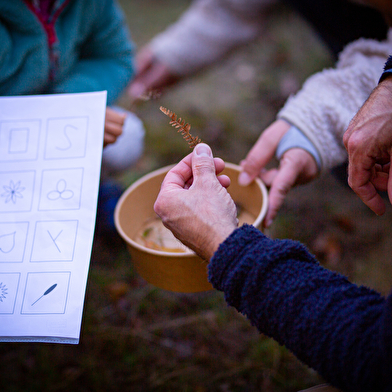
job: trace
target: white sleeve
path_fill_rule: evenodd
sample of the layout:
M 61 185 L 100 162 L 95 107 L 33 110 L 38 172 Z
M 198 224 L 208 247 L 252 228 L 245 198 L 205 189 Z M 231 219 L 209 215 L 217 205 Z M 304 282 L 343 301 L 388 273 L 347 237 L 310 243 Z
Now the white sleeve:
M 263 24 L 263 15 L 267 6 L 276 2 L 278 0 L 195 0 L 176 22 L 152 39 L 149 46 L 157 58 L 171 69 L 173 73 L 182 76 L 193 73 L 217 61 L 234 48 L 251 41 L 261 35 Z
M 283 119 L 294 125 L 303 132 L 318 150 L 321 161 L 321 170 L 328 170 L 346 161 L 347 155 L 343 142 L 343 135 L 350 121 L 369 96 L 372 91 L 377 85 L 386 60 L 392 52 L 392 35 L 390 30 L 388 39 L 382 42 L 368 39 L 361 39 L 350 44 L 343 50 L 339 58 L 336 68 L 325 70 L 308 78 L 303 87 L 295 96 L 290 97 L 278 114 L 278 118 Z

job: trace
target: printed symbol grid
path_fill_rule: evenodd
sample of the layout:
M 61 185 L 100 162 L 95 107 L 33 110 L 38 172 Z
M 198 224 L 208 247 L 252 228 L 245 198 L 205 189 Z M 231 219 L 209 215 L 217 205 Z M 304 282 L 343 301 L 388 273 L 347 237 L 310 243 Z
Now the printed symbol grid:
M 42 124 L 41 120 L 5 121 L 0 122 L 0 163 L 7 163 L 29 161 L 36 161 L 40 154 L 39 149 L 41 134 L 45 136 L 44 150 L 42 154 L 44 160 L 50 161 L 67 158 L 84 158 L 86 154 L 88 125 L 88 117 L 50 118 L 46 123 L 46 132 L 41 132 Z M 80 209 L 84 168 L 61 169 L 48 169 L 36 174 L 36 170 L 13 171 L 0 171 L 0 214 L 31 212 L 35 204 L 39 211 L 63 211 Z M 37 221 L 33 226 L 24 221 L 4 222 L 0 220 L 0 266 L 9 263 L 22 263 L 73 262 L 77 236 L 78 220 L 69 220 Z M 71 272 L 28 273 L 24 283 L 23 302 L 19 311 L 15 308 L 21 277 L 20 273 L 0 273 L 0 314 L 12 314 L 16 311 L 25 314 L 60 314 L 65 313 Z M 27 237 L 32 234 L 31 255 L 26 255 Z M 34 188 L 38 178 L 38 201 L 34 201 Z

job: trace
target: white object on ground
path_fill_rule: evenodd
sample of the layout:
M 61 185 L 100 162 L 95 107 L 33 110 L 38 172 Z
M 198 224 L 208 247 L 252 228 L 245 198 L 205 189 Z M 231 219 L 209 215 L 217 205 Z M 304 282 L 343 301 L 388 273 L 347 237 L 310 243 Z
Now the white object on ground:
M 104 148 L 102 158 L 102 177 L 119 174 L 132 166 L 141 156 L 144 150 L 144 141 L 145 131 L 143 123 L 135 114 L 119 107 L 113 106 L 112 109 L 127 114 L 123 128 L 123 132 L 114 143 L 108 145 Z

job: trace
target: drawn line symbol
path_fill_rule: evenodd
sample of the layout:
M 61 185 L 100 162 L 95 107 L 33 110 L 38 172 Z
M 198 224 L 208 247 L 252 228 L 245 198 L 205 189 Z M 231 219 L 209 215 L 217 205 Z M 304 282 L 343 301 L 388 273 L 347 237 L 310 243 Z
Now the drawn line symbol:
M 15 245 L 15 236 L 16 232 L 12 232 L 14 233 L 5 234 L 1 236 L 0 237 L 0 252 L 4 253 L 8 253 L 12 251 Z
M 66 125 L 64 128 L 64 136 L 66 139 L 68 143 L 68 145 L 64 147 L 60 147 L 56 146 L 56 149 L 63 151 L 65 151 L 71 148 L 72 147 L 72 143 L 70 138 L 67 132 L 67 128 L 74 128 L 72 129 L 77 130 L 79 129 L 71 125 Z
M 58 284 L 54 284 L 46 290 L 44 294 L 37 299 L 31 306 L 32 306 L 42 298 L 47 295 L 54 290 L 57 285 Z
M 58 235 L 54 238 L 52 236 L 50 232 L 49 231 L 48 229 L 47 231 L 48 233 L 53 242 L 60 253 L 61 253 L 61 251 L 58 246 L 56 242 L 57 238 L 59 237 L 63 230 L 60 231 Z

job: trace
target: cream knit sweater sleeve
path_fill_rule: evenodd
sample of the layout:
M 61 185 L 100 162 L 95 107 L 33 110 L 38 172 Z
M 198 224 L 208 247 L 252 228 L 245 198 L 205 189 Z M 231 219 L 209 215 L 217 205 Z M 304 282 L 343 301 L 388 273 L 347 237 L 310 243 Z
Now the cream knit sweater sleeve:
M 303 87 L 295 96 L 290 97 L 278 114 L 278 118 L 284 119 L 301 130 L 315 146 L 320 156 L 322 170 L 328 170 L 346 161 L 347 155 L 342 139 L 345 131 L 350 121 L 376 86 L 383 71 L 383 67 L 388 57 L 392 52 L 392 30 L 390 30 L 387 39 L 383 42 L 367 39 L 360 39 L 350 44 L 341 52 L 335 69 L 327 69 L 308 78 Z
M 190 75 L 206 66 L 216 62 L 231 50 L 260 36 L 262 32 L 264 11 L 268 5 L 275 3 L 278 0 L 195 0 L 191 5 L 177 21 L 155 37 L 148 45 L 158 59 L 169 67 L 172 72 L 180 76 Z

